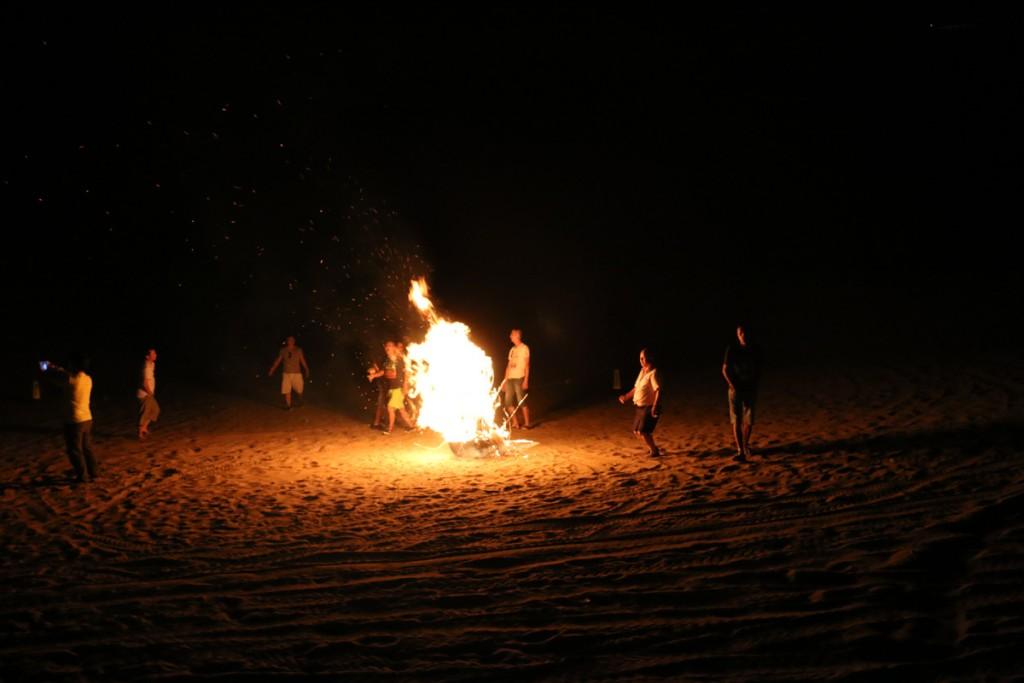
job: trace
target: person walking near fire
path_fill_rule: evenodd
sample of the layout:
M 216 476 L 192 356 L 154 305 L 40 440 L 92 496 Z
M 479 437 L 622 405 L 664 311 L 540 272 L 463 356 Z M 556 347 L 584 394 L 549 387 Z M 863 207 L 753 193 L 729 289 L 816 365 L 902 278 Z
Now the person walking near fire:
M 530 360 L 530 349 L 522 340 L 522 331 L 517 328 L 510 330 L 510 340 L 513 345 L 509 352 L 503 385 L 505 412 L 510 424 L 510 428 L 520 429 L 519 412 L 523 414 L 523 429 L 531 429 L 529 409 L 524 401 L 529 388 Z
M 373 421 L 370 425 L 370 429 L 380 430 L 384 430 L 383 419 L 387 411 L 388 394 L 389 388 L 388 383 L 385 377 L 385 372 L 382 368 L 387 359 L 388 347 L 394 343 L 388 339 L 382 346 L 384 353 L 384 362 L 374 362 L 367 372 L 367 380 L 376 388 L 377 400 Z
M 631 399 L 635 407 L 633 425 L 633 434 L 647 445 L 650 457 L 658 457 L 661 453 L 654 440 L 653 436 L 661 411 L 661 384 L 658 372 L 654 363 L 653 354 L 646 348 L 640 351 L 639 357 L 641 369 L 633 389 L 619 397 L 620 403 L 624 404 Z
M 405 398 L 408 392 L 408 382 L 404 365 L 404 359 L 400 356 L 397 344 L 390 341 L 385 343 L 385 349 L 386 357 L 383 368 L 373 368 L 367 377 L 372 380 L 382 378 L 387 384 L 387 396 L 388 428 L 382 430 L 384 434 L 391 434 L 396 420 L 396 414 L 401 416 L 407 430 L 414 430 L 414 423 L 405 408 Z

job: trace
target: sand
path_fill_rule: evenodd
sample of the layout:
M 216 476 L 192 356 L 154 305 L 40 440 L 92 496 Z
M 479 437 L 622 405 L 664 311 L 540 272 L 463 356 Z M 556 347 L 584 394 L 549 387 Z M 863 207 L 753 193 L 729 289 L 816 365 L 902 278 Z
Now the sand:
M 1005 680 L 1024 668 L 1024 362 L 1002 359 L 955 366 L 776 371 L 765 380 L 752 462 L 733 462 L 724 394 L 714 376 L 678 378 L 656 436 L 667 454 L 653 460 L 628 431 L 631 413 L 612 399 L 539 417 L 539 428 L 515 436 L 535 441 L 514 458 L 458 459 L 431 433 L 380 434 L 332 409 L 312 405 L 286 413 L 265 402 L 194 391 L 163 399 L 164 415 L 148 442 L 137 442 L 129 410 L 95 411 L 101 478 L 91 485 L 69 485 L 58 415 L 51 406 L 8 405 L 0 427 L 0 581 L 0 670 L 3 680 L 537 680 L 665 679 L 684 680 Z

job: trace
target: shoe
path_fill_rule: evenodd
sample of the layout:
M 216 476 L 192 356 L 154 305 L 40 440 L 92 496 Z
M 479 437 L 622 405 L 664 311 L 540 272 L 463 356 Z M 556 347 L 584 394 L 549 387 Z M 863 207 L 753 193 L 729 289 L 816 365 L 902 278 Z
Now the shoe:
M 382 435 L 388 435 L 388 436 L 392 435 L 392 431 L 388 429 L 381 428 L 381 430 L 380 431 Z
M 656 448 L 649 452 L 649 456 L 655 458 L 660 457 L 661 453 L 660 449 Z

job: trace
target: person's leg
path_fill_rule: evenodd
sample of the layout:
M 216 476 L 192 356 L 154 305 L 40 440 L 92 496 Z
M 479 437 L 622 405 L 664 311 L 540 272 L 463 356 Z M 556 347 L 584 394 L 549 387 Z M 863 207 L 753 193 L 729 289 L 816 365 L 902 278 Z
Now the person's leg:
M 282 372 L 282 377 L 281 392 L 284 399 L 286 409 L 291 409 L 291 385 L 289 373 Z
M 632 432 L 637 439 L 643 441 L 642 431 L 643 425 L 643 411 L 638 407 L 634 407 L 634 416 L 632 424 Z
M 737 450 L 737 455 L 741 455 L 744 453 L 741 415 L 736 394 L 731 388 L 728 393 L 729 415 Z
M 92 446 L 92 420 L 81 424 L 82 438 L 81 436 L 82 451 L 84 458 L 85 470 L 91 479 L 96 478 L 97 468 Z
M 522 414 L 523 418 L 522 425 L 528 430 L 530 425 L 529 416 L 529 409 L 525 402 L 526 394 L 522 387 L 522 380 L 518 380 L 516 384 L 515 389 L 517 412 Z M 516 419 L 517 423 L 519 422 L 517 413 Z
M 137 399 L 139 403 L 138 430 L 138 437 L 140 440 L 145 438 L 148 434 L 148 423 L 146 419 L 146 399 L 144 398 Z
M 403 407 L 398 411 L 408 429 L 414 429 L 414 421 L 410 417 L 409 413 Z
M 512 416 L 512 412 L 515 406 L 514 399 L 515 393 L 513 385 L 513 380 L 505 380 L 503 392 L 504 393 L 503 408 L 506 423 L 512 428 L 518 427 Z
M 389 432 L 393 431 L 396 415 L 401 414 L 404 422 L 410 427 L 412 426 L 404 406 L 404 391 L 400 388 L 390 389 L 388 402 L 389 422 Z
M 522 379 L 510 380 L 512 385 L 514 402 L 512 406 L 513 415 L 512 419 L 514 428 L 519 429 L 521 425 L 520 416 L 523 412 L 524 405 L 523 400 L 525 396 L 522 386 Z
M 651 406 L 644 409 L 644 423 L 642 433 L 645 442 L 649 449 L 649 454 L 653 457 L 660 455 L 660 451 L 656 444 L 653 436 L 658 420 L 653 416 Z
M 75 474 L 75 478 L 79 481 L 84 481 L 84 469 L 81 454 L 81 435 L 77 424 L 65 424 L 65 439 L 67 455 Z
M 386 412 L 387 396 L 387 390 L 382 379 L 379 378 L 373 381 L 377 391 L 377 402 L 371 427 L 376 428 L 381 427 L 381 422 Z
M 744 443 L 746 455 L 751 455 L 751 436 L 755 420 L 755 396 L 751 395 L 745 402 L 744 409 L 745 407 L 744 416 L 745 422 Z

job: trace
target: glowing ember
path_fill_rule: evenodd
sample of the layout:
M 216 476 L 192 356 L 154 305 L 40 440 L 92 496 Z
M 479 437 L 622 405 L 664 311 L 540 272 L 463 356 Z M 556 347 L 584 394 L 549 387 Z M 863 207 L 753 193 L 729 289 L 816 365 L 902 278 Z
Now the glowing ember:
M 491 359 L 469 339 L 470 329 L 463 323 L 449 321 L 437 316 L 429 299 L 426 282 L 422 279 L 412 282 L 409 298 L 429 323 L 430 327 L 423 342 L 408 346 L 408 360 L 410 393 L 423 398 L 418 420 L 419 425 L 437 431 L 450 443 L 483 442 L 502 444 L 508 440 L 508 431 L 494 423 L 498 395 L 493 386 L 493 368 Z

